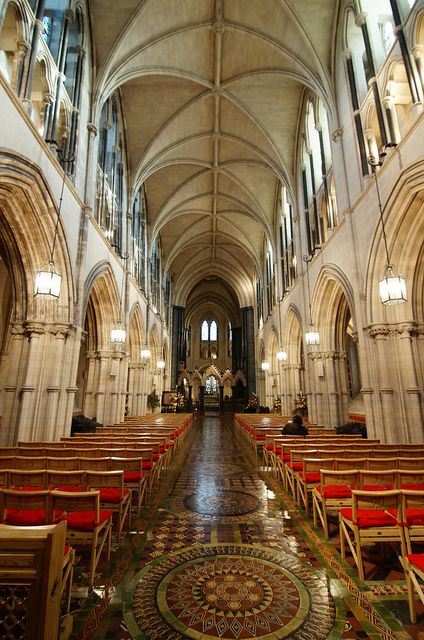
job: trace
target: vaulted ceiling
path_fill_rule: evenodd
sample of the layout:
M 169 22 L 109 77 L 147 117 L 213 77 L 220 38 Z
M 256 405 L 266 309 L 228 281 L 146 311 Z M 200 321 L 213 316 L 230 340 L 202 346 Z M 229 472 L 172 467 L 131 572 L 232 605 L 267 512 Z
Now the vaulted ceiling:
M 338 2 L 333 0 L 123 0 L 92 0 L 97 75 L 96 94 L 98 109 L 113 90 L 120 88 L 124 112 L 131 184 L 136 187 L 144 183 L 147 196 L 149 234 L 160 234 L 164 258 L 163 266 L 172 277 L 173 303 L 185 306 L 188 300 L 207 297 L 207 283 L 217 277 L 240 307 L 253 304 L 255 277 L 262 259 L 264 240 L 268 239 L 274 246 L 276 200 L 280 181 L 284 181 L 293 191 L 296 183 L 296 160 L 299 117 L 305 88 L 309 88 L 324 99 L 328 108 L 332 110 L 331 65 L 332 40 Z

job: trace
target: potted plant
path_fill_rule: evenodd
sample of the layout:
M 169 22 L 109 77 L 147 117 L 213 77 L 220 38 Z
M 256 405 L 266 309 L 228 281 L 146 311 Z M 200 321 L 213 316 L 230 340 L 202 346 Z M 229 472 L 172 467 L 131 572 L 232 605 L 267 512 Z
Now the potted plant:
M 155 389 L 154 389 L 148 394 L 147 399 L 147 407 L 153 412 L 154 412 L 156 408 L 160 407 L 161 404 L 159 396 L 157 394 Z
M 295 401 L 295 407 L 293 413 L 293 414 L 297 414 L 302 416 L 306 416 L 308 411 L 307 398 L 303 391 L 300 391 L 297 396 L 296 400 Z

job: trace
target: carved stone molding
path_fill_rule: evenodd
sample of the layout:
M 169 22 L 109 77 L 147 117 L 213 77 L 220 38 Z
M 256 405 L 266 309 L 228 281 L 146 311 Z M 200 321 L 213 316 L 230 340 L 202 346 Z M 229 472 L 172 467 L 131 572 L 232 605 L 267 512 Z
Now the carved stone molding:
M 343 127 L 339 127 L 332 132 L 331 137 L 334 142 L 338 142 L 342 139 L 344 131 Z
M 326 352 L 310 352 L 308 355 L 312 361 L 323 360 L 345 360 L 347 357 L 347 353 L 343 351 L 328 351 Z
M 222 34 L 225 30 L 225 22 L 222 20 L 217 20 L 212 26 L 212 30 L 217 34 Z
M 392 323 L 371 325 L 364 328 L 366 335 L 371 338 L 403 337 L 408 337 L 424 335 L 424 325 L 413 322 L 401 322 L 399 323 Z
M 95 124 L 90 122 L 88 122 L 87 125 L 87 129 L 91 136 L 96 137 L 98 134 L 98 130 Z

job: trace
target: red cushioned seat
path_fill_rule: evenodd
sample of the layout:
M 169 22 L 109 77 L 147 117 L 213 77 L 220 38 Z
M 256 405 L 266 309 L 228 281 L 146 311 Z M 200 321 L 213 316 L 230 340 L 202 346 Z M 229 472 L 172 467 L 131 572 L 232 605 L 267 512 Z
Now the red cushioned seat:
M 50 489 L 53 490 L 57 490 L 69 492 L 81 492 L 83 487 L 79 486 L 75 486 L 61 485 L 57 486 L 51 485 Z
M 424 484 L 418 483 L 417 484 L 411 483 L 407 483 L 405 484 L 401 484 L 400 489 L 407 490 L 418 490 L 423 491 L 424 489 Z
M 294 471 L 301 471 L 303 468 L 303 462 L 299 461 L 300 462 L 288 462 L 287 465 L 288 468 L 293 470 Z
M 164 446 L 160 446 L 159 451 L 162 454 L 166 452 L 166 447 Z
M 282 447 L 277 447 L 275 448 L 275 452 L 277 455 L 281 455 L 282 453 Z
M 121 492 L 119 488 L 99 487 L 100 494 L 100 498 L 101 502 L 119 503 L 121 499 Z M 127 489 L 125 489 L 123 494 L 127 495 L 130 491 Z
M 24 510 L 7 509 L 6 516 L 4 520 L 4 524 L 16 526 L 40 526 L 46 524 L 46 512 L 44 509 Z
M 131 471 L 124 473 L 124 482 L 135 482 L 139 480 L 140 479 L 140 475 L 139 472 Z
M 307 483 L 314 482 L 319 482 L 320 480 L 320 472 L 301 472 L 300 474 L 299 472 L 299 477 Z
M 151 470 L 152 468 L 152 462 L 150 461 L 143 461 L 142 464 L 142 469 L 145 470 Z
M 271 451 L 273 451 L 274 448 L 273 445 L 266 445 L 266 450 Z
M 411 507 L 406 507 L 406 520 L 408 525 L 424 525 L 424 509 L 415 508 Z
M 168 442 L 167 444 L 166 442 L 166 447 L 167 449 L 172 447 L 174 446 L 174 442 Z
M 155 453 L 152 454 L 152 459 L 153 461 L 157 461 L 159 458 L 159 454 Z
M 347 485 L 325 485 L 322 492 L 322 486 L 315 487 L 317 491 L 326 498 L 333 499 L 342 498 L 347 498 L 351 497 L 352 493 L 352 488 L 355 488 Z
M 361 489 L 365 491 L 379 491 L 392 490 L 394 489 L 394 485 L 392 483 L 388 483 L 386 484 L 364 484 Z
M 389 513 L 382 510 L 368 509 L 357 509 L 357 524 L 359 528 L 369 528 L 381 526 L 391 526 L 396 523 L 395 517 Z M 351 508 L 344 508 L 339 511 L 346 519 L 353 521 Z
M 56 522 L 65 521 L 67 524 L 68 529 L 73 529 L 83 531 L 91 531 L 101 523 L 112 517 L 112 512 L 108 510 L 100 510 L 99 519 L 98 523 L 95 521 L 96 513 L 95 511 L 88 510 L 86 511 L 78 511 L 66 514 L 63 514 L 56 518 Z
M 420 570 L 424 571 L 424 553 L 419 554 L 415 553 L 412 553 L 407 556 L 410 563 L 414 565 L 420 569 Z
M 258 441 L 265 441 L 266 437 L 265 434 L 258 434 L 260 435 L 256 435 L 255 438 Z
M 44 486 L 20 485 L 15 485 L 11 487 L 13 490 L 32 491 L 40 491 L 44 490 Z

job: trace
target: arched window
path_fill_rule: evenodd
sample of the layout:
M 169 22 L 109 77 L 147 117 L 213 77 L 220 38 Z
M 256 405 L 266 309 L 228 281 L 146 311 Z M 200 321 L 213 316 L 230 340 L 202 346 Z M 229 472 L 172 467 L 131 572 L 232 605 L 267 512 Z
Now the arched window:
M 210 325 L 209 338 L 212 341 L 216 341 L 217 339 L 217 325 L 216 321 L 213 320 Z
M 280 250 L 281 269 L 282 279 L 282 287 L 283 293 L 287 292 L 295 282 L 297 276 L 296 267 L 296 261 L 293 232 L 293 208 L 287 187 L 282 184 L 280 195 Z
M 133 275 L 142 291 L 147 294 L 146 287 L 146 212 L 143 186 L 138 191 L 134 200 L 133 208 L 132 227 L 132 245 L 133 267 Z
M 123 142 L 120 131 L 117 96 L 115 94 L 105 102 L 101 113 L 99 131 L 98 167 L 97 184 L 97 221 L 104 231 L 105 235 L 118 253 L 124 253 L 123 240 L 124 236 L 123 227 L 124 169 L 122 148 Z
M 160 239 L 156 238 L 152 246 L 150 273 L 150 292 L 153 310 L 157 313 L 161 313 L 161 297 L 160 293 L 161 273 L 161 248 Z
M 49 48 L 54 60 L 57 62 L 60 55 L 63 42 L 63 27 L 64 17 L 69 5 L 69 0 L 46 0 L 42 21 L 44 30 L 43 33 L 43 38 Z
M 209 325 L 207 321 L 206 320 L 202 322 L 201 329 L 201 339 L 202 341 L 206 341 L 209 340 Z
M 216 359 L 218 356 L 218 326 L 215 320 L 207 321 L 209 320 L 203 320 L 200 325 L 200 357 Z
M 309 99 L 306 105 L 305 116 L 305 131 L 303 149 L 303 190 L 305 209 L 305 218 L 309 253 L 312 254 L 324 244 L 328 238 L 328 229 L 333 228 L 338 218 L 334 215 L 335 194 L 330 192 L 329 185 L 332 179 L 332 158 L 327 113 L 323 104 L 317 97 Z

